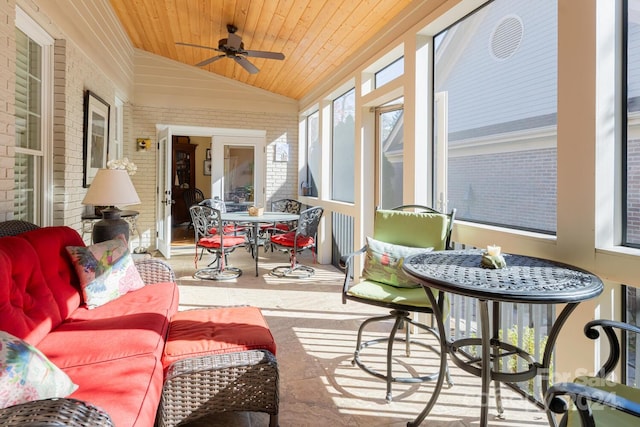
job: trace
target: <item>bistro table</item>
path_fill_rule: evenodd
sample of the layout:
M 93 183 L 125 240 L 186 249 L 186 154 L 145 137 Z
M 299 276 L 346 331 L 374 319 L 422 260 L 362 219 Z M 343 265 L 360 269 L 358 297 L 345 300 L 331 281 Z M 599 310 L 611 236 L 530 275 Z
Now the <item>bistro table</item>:
M 503 413 L 499 386 L 500 382 L 510 383 L 522 381 L 541 375 L 542 391 L 546 393 L 549 383 L 548 373 L 553 349 L 561 328 L 580 302 L 597 296 L 603 292 L 603 283 L 598 277 L 584 270 L 572 266 L 534 257 L 507 254 L 503 254 L 507 267 L 499 269 L 481 268 L 482 250 L 451 250 L 427 252 L 407 257 L 403 266 L 405 272 L 423 286 L 434 310 L 434 315 L 437 320 L 443 354 L 448 353 L 454 363 L 463 370 L 481 378 L 481 409 L 480 426 L 487 426 L 489 389 L 491 379 L 495 382 L 497 413 Z M 537 361 L 525 350 L 499 340 L 500 314 L 500 302 L 535 304 L 566 304 L 560 314 L 552 325 L 541 362 Z M 474 298 L 479 301 L 481 338 L 466 338 L 449 342 L 441 313 L 431 288 Z M 529 369 L 518 372 L 502 372 L 497 369 L 500 359 L 515 356 L 524 359 Z M 411 425 L 419 425 L 432 408 L 442 387 L 444 374 L 439 376 L 433 395 L 422 412 Z M 460 356 L 462 349 L 480 345 L 481 353 L 478 360 Z M 441 373 L 446 369 L 446 357 L 441 359 Z M 489 300 L 493 306 L 493 317 L 489 318 Z
M 248 212 L 244 212 L 222 212 L 221 219 L 226 222 L 245 223 L 251 223 L 253 226 L 252 237 L 254 242 L 249 242 L 255 260 L 256 278 L 258 275 L 258 256 L 260 224 L 272 224 L 278 222 L 287 222 L 299 220 L 299 214 L 295 214 L 282 212 L 265 212 L 261 215 L 251 216 Z

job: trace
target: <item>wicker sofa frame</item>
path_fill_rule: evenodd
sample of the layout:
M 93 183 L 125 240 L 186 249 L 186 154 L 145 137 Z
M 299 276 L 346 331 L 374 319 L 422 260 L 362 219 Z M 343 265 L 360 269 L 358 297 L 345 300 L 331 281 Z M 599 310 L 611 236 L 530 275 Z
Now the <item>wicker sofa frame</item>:
M 279 376 L 276 358 L 271 352 L 264 350 L 250 350 L 239 352 L 211 355 L 184 359 L 173 363 L 169 368 L 165 378 L 161 402 L 158 410 L 157 423 L 158 427 L 171 427 L 183 424 L 213 413 L 241 411 L 264 412 L 270 414 L 270 427 L 278 427 L 279 387 Z

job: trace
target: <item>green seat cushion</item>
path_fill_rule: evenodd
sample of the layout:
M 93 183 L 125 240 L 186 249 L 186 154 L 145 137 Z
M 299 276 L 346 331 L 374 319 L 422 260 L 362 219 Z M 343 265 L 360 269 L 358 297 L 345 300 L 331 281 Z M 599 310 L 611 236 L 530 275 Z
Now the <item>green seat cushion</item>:
M 431 304 L 422 286 L 414 288 L 401 288 L 388 285 L 378 282 L 367 280 L 362 280 L 361 282 L 349 288 L 347 294 L 357 297 L 374 301 L 381 301 L 389 303 L 401 304 L 409 306 L 422 307 L 431 307 Z
M 595 422 L 597 426 L 634 427 L 640 425 L 640 419 L 605 406 L 595 403 L 590 402 Z M 616 394 L 616 395 L 636 402 L 640 402 L 640 389 L 625 385 L 609 380 L 597 377 L 582 376 L 576 378 L 574 382 Z M 567 416 L 567 427 L 581 427 L 580 417 L 572 404 Z
M 397 287 L 412 288 L 421 287 L 416 283 L 406 274 L 402 268 L 404 262 L 404 258 L 411 255 L 418 254 L 430 249 L 403 246 L 379 241 L 367 236 L 367 247 L 362 275 L 365 279 L 382 283 Z

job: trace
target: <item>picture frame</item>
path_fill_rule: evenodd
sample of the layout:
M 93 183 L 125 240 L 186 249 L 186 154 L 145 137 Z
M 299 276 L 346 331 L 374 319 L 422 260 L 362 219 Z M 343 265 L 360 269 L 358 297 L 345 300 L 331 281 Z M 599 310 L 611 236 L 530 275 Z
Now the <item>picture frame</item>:
M 204 160 L 203 173 L 206 176 L 211 176 L 212 172 L 212 164 L 211 160 Z
M 83 187 L 88 188 L 91 184 L 98 170 L 106 167 L 109 150 L 109 137 L 110 105 L 94 93 L 89 90 L 85 91 L 84 106 L 84 118 L 83 133 L 84 137 L 83 154 Z
M 277 142 L 275 146 L 275 156 L 274 161 L 277 162 L 288 162 L 289 156 L 289 147 L 288 143 L 284 142 Z
M 208 148 L 206 150 L 206 155 L 205 159 L 207 160 L 211 160 L 211 150 L 212 149 Z

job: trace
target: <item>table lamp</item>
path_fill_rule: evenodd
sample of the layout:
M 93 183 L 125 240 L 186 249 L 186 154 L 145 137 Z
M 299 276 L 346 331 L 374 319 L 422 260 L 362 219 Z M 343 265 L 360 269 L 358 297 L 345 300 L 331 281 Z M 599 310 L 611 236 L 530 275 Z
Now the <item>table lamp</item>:
M 127 242 L 129 238 L 129 225 L 125 220 L 120 217 L 120 210 L 114 205 L 126 205 L 139 204 L 140 200 L 132 183 L 127 171 L 123 169 L 99 169 L 90 186 L 81 204 L 87 204 L 97 206 L 108 206 L 108 208 L 102 210 L 102 219 L 94 224 L 92 234 L 93 243 L 97 243 L 115 238 L 119 234 L 124 234 Z

